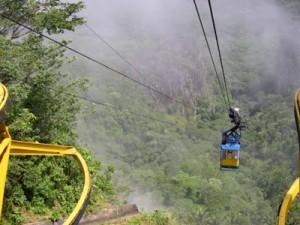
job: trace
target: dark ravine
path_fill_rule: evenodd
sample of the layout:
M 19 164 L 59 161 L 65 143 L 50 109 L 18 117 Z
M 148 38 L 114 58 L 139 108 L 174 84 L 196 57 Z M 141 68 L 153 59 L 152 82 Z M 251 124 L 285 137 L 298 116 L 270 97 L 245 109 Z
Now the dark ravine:
M 93 223 L 101 223 L 113 220 L 120 219 L 123 217 L 137 214 L 139 211 L 136 205 L 137 204 L 128 204 L 123 206 L 115 208 L 109 209 L 104 209 L 96 213 L 88 215 L 89 216 L 84 217 L 80 220 L 79 224 L 83 225 L 87 225 Z M 48 221 L 33 223 L 29 223 L 25 225 L 62 225 L 64 222 L 64 218 L 60 220 L 54 222 L 52 221 Z

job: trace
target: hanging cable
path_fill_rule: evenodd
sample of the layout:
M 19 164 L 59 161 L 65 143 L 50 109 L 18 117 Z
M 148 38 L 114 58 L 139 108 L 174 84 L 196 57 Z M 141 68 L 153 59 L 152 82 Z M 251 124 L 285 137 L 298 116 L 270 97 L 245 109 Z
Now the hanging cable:
M 50 37 L 38 31 L 11 18 L 7 16 L 0 13 L 0 16 L 13 22 L 47 39 L 81 56 L 85 58 L 114 72 L 138 84 L 159 94 L 186 107 L 188 107 L 189 106 L 182 102 L 181 102 L 176 99 L 169 96 L 155 89 L 136 80 L 123 73 L 112 68 L 94 59 L 89 56 L 78 51 Z
M 90 31 L 102 41 L 114 52 L 124 61 L 135 71 L 141 76 L 154 87 L 157 88 L 154 84 L 147 79 L 145 75 L 144 75 L 124 57 L 116 50 L 106 41 L 98 34 L 100 33 L 98 33 L 88 25 L 86 24 L 84 24 Z
M 217 79 L 220 89 L 225 105 L 227 105 L 227 104 L 224 92 L 223 87 L 221 84 L 220 80 L 215 64 L 212 54 L 207 37 L 203 24 L 201 18 L 197 5 L 196 0 L 193 0 L 194 4 L 198 17 L 200 23 L 205 39 L 206 43 L 211 59 L 213 65 L 217 78 Z
M 124 57 L 116 50 L 107 42 L 99 35 L 100 34 L 96 32 L 96 31 L 86 24 L 84 24 L 88 29 L 102 41 L 114 52 L 124 61 L 135 71 L 141 76 L 149 83 L 153 86 L 152 87 L 156 88 L 157 90 L 157 86 L 153 83 L 148 80 L 143 74 Z M 158 93 L 154 92 L 156 95 L 157 97 L 157 94 Z
M 127 108 L 123 108 L 107 104 L 97 101 L 88 99 L 83 97 L 78 96 L 68 93 L 63 92 L 65 93 L 63 94 L 70 95 L 79 99 L 87 101 L 95 104 L 100 105 L 111 108 L 116 110 L 123 111 L 127 112 L 136 116 L 143 117 L 141 118 L 146 118 L 151 120 L 156 121 L 167 124 L 171 125 L 175 125 L 175 124 L 163 120 L 157 119 L 153 117 L 148 116 L 137 113 L 132 111 Z
M 227 95 L 228 105 L 229 109 L 231 107 L 228 91 L 226 79 L 224 70 L 222 58 L 219 44 L 218 37 L 216 29 L 215 21 L 214 19 L 213 12 L 211 4 L 211 2 L 212 1 L 208 0 L 210 11 L 211 16 L 213 24 L 214 31 L 217 45 L 219 56 L 220 61 L 222 70 L 223 77 L 225 86 L 225 90 Z
M 175 124 L 170 122 L 158 119 L 157 119 L 153 117 L 148 116 L 134 112 L 127 108 L 124 108 L 111 105 L 104 103 L 99 101 L 93 100 L 83 97 L 77 95 L 62 91 L 59 91 L 63 94 L 67 95 L 83 100 L 94 104 L 103 106 L 111 108 L 115 110 L 124 111 L 127 113 L 133 114 L 133 115 L 159 122 L 171 125 L 175 125 Z M 58 91 L 52 88 L 48 88 L 54 91 Z

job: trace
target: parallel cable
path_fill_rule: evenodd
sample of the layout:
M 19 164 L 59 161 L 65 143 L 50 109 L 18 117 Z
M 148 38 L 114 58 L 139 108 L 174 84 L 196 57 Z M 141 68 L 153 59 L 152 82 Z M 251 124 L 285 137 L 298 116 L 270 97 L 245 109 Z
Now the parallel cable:
M 111 108 L 115 110 L 124 111 L 128 113 L 133 114 L 133 115 L 145 118 L 155 121 L 156 121 L 167 124 L 172 125 L 176 125 L 170 122 L 154 118 L 155 117 L 152 117 L 144 115 L 134 112 L 127 108 L 124 108 L 111 105 L 101 102 L 93 100 L 83 97 L 73 94 L 62 91 L 61 93 L 86 101 L 93 103 L 97 105 L 99 105 Z M 55 89 L 49 88 L 53 90 Z
M 99 61 L 88 56 L 66 45 L 38 31 L 11 18 L 7 16 L 0 13 L 0 16 L 13 22 L 47 39 L 81 56 L 85 58 L 114 72 L 138 84 L 155 92 L 158 93 L 163 96 L 180 104 L 186 107 L 188 107 L 189 106 L 182 102 L 181 102 L 176 99 L 169 96 L 157 90 L 134 79 L 123 73 L 104 64 Z
M 223 88 L 221 84 L 220 80 L 215 64 L 209 44 L 205 30 L 203 25 L 199 11 L 197 5 L 196 0 L 193 0 L 198 17 L 200 23 L 205 39 L 206 43 L 210 56 L 215 72 L 217 77 L 218 83 L 219 84 L 223 99 L 225 103 L 226 106 L 227 104 Z
M 115 53 L 124 61 L 135 71 L 141 76 L 154 87 L 156 87 L 153 83 L 148 80 L 145 75 L 144 75 L 124 57 L 115 49 L 106 41 L 100 36 L 101 35 L 89 26 L 90 25 L 84 24 L 90 31 L 102 41 Z
M 223 77 L 225 86 L 225 90 L 227 95 L 228 105 L 230 109 L 230 101 L 228 91 L 226 79 L 224 70 L 222 58 L 219 44 L 218 37 L 216 29 L 215 21 L 214 19 L 213 12 L 211 4 L 211 2 L 212 1 L 208 0 L 210 11 L 211 16 L 213 24 L 214 31 L 217 45 L 219 56 L 220 61 L 222 70 Z

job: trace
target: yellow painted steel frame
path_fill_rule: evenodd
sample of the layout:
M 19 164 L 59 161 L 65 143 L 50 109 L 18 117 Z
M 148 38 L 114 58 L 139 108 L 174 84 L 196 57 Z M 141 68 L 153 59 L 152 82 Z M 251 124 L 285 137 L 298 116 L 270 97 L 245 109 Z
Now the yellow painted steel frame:
M 5 187 L 6 177 L 8 166 L 10 151 L 11 138 L 7 129 L 4 124 L 3 120 L 7 113 L 7 106 L 9 102 L 8 99 L 8 92 L 5 86 L 0 83 L 0 219 L 2 210 L 4 193 Z
M 288 212 L 288 210 L 293 201 L 299 192 L 299 178 L 297 178 L 294 182 L 292 186 L 290 188 L 282 202 L 279 210 L 278 221 L 278 225 L 285 225 L 286 223 Z
M 300 177 L 300 89 L 298 89 L 295 96 L 294 103 L 294 111 L 297 129 L 298 134 L 299 150 L 298 163 L 299 161 L 298 176 L 298 177 L 290 188 L 285 197 L 279 209 L 278 216 L 278 225 L 285 225 L 286 223 L 288 211 L 290 206 L 292 202 L 296 197 L 299 192 L 300 188 L 299 175 Z
M 11 140 L 8 130 L 5 125 L 3 121 L 7 113 L 8 108 L 10 103 L 8 97 L 8 92 L 5 86 L 0 83 L 0 219 L 1 217 L 2 209 L 6 178 L 9 160 L 9 155 L 15 155 L 50 156 L 71 156 L 75 158 L 80 166 L 83 172 L 84 176 L 84 184 L 82 193 L 78 202 L 73 211 L 65 221 L 64 224 L 77 224 L 82 216 L 87 205 L 91 191 L 91 181 L 89 171 L 87 165 L 85 161 L 78 151 L 73 147 L 69 146 L 65 146 L 45 144 L 17 141 Z
M 300 88 L 299 88 L 296 93 L 294 101 L 294 111 L 296 123 L 297 130 L 298 134 L 299 150 L 299 167 L 298 174 L 299 172 L 298 176 L 300 177 Z
M 2 210 L 3 204 L 3 200 L 5 187 L 6 177 L 8 166 L 10 151 L 11 139 L 3 122 L 2 121 L 0 125 L 1 135 L 1 140 L 2 140 L 0 144 L 0 219 L 1 217 Z
M 91 183 L 89 171 L 86 162 L 75 148 L 71 146 L 67 146 L 55 145 L 35 143 L 28 142 L 16 141 L 12 140 L 11 144 L 10 155 L 22 155 L 43 156 L 41 155 L 48 156 L 73 156 L 78 162 L 83 172 L 84 176 L 84 185 L 82 193 L 80 198 L 76 206 L 72 212 L 64 223 L 65 224 L 77 224 L 79 221 L 88 202 L 91 189 Z

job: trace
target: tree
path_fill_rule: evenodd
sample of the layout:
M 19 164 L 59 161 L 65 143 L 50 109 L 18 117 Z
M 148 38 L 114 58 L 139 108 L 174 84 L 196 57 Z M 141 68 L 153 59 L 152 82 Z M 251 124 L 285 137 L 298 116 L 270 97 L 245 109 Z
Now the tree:
M 66 30 L 74 30 L 77 25 L 85 23 L 82 17 L 78 17 L 76 13 L 83 9 L 84 5 L 82 1 L 79 1 L 75 3 L 63 2 L 59 0 L 36 0 L 30 1 L 24 0 L 16 1 L 4 0 L 0 0 L 0 13 L 9 17 L 21 23 L 31 27 L 39 32 L 45 31 L 49 34 L 53 34 L 62 33 Z M 13 39 L 19 38 L 19 37 L 29 33 L 27 29 L 11 21 L 2 19 L 0 22 L 1 25 L 0 34 L 11 37 Z
M 29 33 L 25 28 L 1 17 L 0 46 L 0 81 L 8 87 L 12 102 L 12 106 L 6 122 L 14 139 L 69 145 L 73 145 L 81 152 L 88 164 L 95 183 L 96 190 L 94 195 L 113 196 L 113 187 L 111 181 L 111 176 L 114 167 L 108 167 L 107 171 L 102 173 L 101 163 L 96 161 L 89 151 L 78 146 L 76 128 L 76 115 L 80 112 L 81 104 L 76 96 L 87 88 L 87 81 L 82 79 L 74 80 L 66 73 L 62 73 L 59 69 L 65 62 L 70 60 L 64 56 L 65 50 L 62 46 L 51 43 L 45 43 L 41 36 L 33 32 Z M 78 199 L 82 184 L 82 176 L 77 164 L 73 159 L 48 157 L 11 157 L 5 195 L 2 222 L 10 224 L 18 224 L 25 222 L 20 213 L 25 207 L 28 213 L 47 214 L 53 219 L 66 215 L 72 210 Z M 73 30 L 78 25 L 83 23 L 83 19 L 75 14 L 84 7 L 81 1 L 74 3 L 65 3 L 57 0 L 35 1 L 12 1 L 2 0 L 0 4 L 0 13 L 31 27 L 38 32 L 47 32 L 47 35 L 61 33 L 65 30 Z M 64 45 L 69 43 L 63 40 Z

